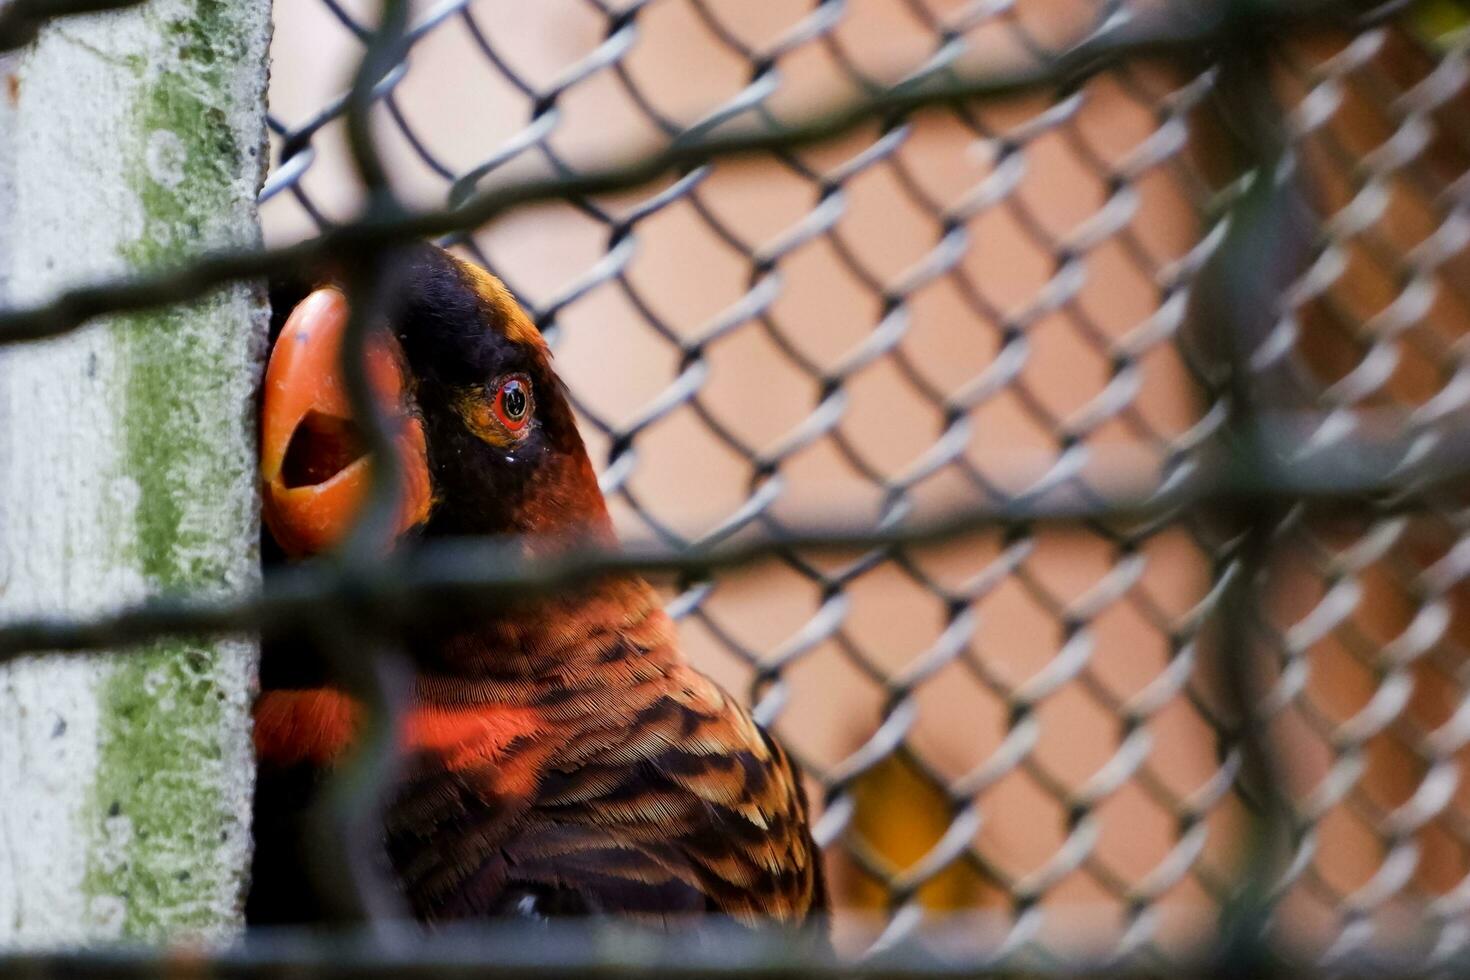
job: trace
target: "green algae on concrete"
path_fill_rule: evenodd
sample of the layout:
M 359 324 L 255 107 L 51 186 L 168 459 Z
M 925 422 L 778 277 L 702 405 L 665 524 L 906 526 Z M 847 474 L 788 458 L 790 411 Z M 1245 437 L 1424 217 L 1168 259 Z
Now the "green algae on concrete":
M 99 933 L 143 940 L 227 934 L 239 925 L 249 845 L 248 802 L 250 758 L 245 733 L 254 657 L 249 641 L 174 638 L 119 656 L 99 688 L 99 752 L 91 817 L 93 841 L 85 881 L 90 916 Z M 123 469 L 135 491 L 132 527 L 119 540 L 119 560 L 139 569 L 150 591 L 226 593 L 252 584 L 259 565 L 252 398 L 263 349 L 263 297 L 254 285 L 239 283 L 189 305 L 114 319 L 109 325 L 118 353 Z M 218 0 L 156 1 L 140 9 L 159 48 L 156 57 L 128 60 L 140 83 L 120 159 L 142 218 L 137 237 L 119 248 L 129 268 L 142 269 L 181 262 L 205 249 L 258 244 L 254 200 L 263 161 L 262 105 L 232 105 L 243 95 L 263 100 L 266 4 Z

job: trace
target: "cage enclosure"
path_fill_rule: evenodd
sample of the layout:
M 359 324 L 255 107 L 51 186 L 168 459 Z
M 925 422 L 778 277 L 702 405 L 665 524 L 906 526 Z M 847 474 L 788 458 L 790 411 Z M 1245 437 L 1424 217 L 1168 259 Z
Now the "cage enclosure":
M 237 116 L 180 122 L 185 95 L 141 101 L 145 135 L 181 124 L 201 145 L 142 140 L 135 247 L 77 227 L 115 196 L 74 201 L 14 227 L 50 227 L 37 250 L 0 230 L 0 379 L 0 467 L 16 474 L 37 438 L 5 420 L 54 397 L 53 355 L 106 404 L 109 370 L 129 375 L 122 387 L 169 387 L 182 354 L 215 345 L 189 363 L 230 437 L 215 436 L 188 383 L 142 421 L 170 450 L 133 438 L 137 501 L 98 491 L 89 507 L 135 509 L 168 528 L 157 558 L 77 575 L 61 557 L 44 573 L 105 601 L 53 604 L 45 575 L 13 556 L 0 606 L 0 836 L 16 840 L 70 793 L 78 857 L 38 865 L 12 844 L 0 862 L 0 940 L 54 941 L 42 879 L 83 897 L 54 899 L 80 916 L 61 938 L 237 936 L 245 861 L 235 838 L 220 851 L 162 846 L 175 823 L 125 820 L 135 801 L 242 835 L 249 642 L 232 638 L 336 608 L 366 635 L 438 608 L 573 583 L 592 570 L 645 570 L 659 587 L 685 652 L 779 738 L 805 775 L 840 956 L 920 971 L 937 963 L 1028 969 L 1158 969 L 1248 947 L 1331 968 L 1452 969 L 1470 945 L 1470 655 L 1465 496 L 1470 308 L 1470 8 L 1454 0 L 767 0 L 301 1 L 274 8 L 267 94 L 259 23 L 191 61 L 189 30 L 155 31 L 163 50 L 183 51 L 187 92 L 227 74 Z M 551 347 L 625 549 L 524 561 L 473 544 L 255 576 L 252 506 L 226 505 L 224 568 L 208 564 L 188 506 L 148 504 L 183 484 L 218 501 L 238 482 L 265 334 L 254 282 L 315 260 L 342 261 L 386 277 L 399 244 L 426 237 L 501 278 Z M 151 10 L 81 15 L 35 0 L 0 6 L 0 48 L 14 47 L 9 118 L 22 119 L 30 86 L 76 101 L 65 45 Z M 196 186 L 189 166 L 265 106 L 268 152 L 221 154 L 220 195 L 195 200 L 200 219 L 153 218 L 160 183 Z M 186 721 L 212 760 L 209 800 L 169 784 L 137 792 L 138 753 L 179 774 L 195 764 L 147 754 L 148 734 Z M 61 769 L 77 779 L 38 780 L 55 720 L 41 708 L 69 670 L 104 688 Z M 76 130 L 0 152 L 0 216 L 25 214 L 53 156 L 84 136 Z M 0 533 L 75 519 L 75 500 L 16 477 L 0 501 Z M 365 668 L 344 682 L 388 712 L 394 681 Z M 329 962 L 309 945 L 284 945 L 275 965 Z M 219 868 L 214 882 L 174 880 L 191 859 Z M 387 741 L 349 773 L 382 773 L 393 750 Z M 128 441 L 128 419 L 99 425 L 87 439 Z M 199 453 L 218 453 L 210 478 L 178 474 Z M 218 5 L 202 2 L 179 22 L 209 30 Z M 221 713 L 174 717 L 202 689 Z M 371 303 L 374 275 L 349 277 L 350 300 Z M 258 223 L 236 191 L 260 177 Z M 251 969 L 247 953 L 221 952 L 218 969 Z M 593 943 L 577 963 L 625 962 Z

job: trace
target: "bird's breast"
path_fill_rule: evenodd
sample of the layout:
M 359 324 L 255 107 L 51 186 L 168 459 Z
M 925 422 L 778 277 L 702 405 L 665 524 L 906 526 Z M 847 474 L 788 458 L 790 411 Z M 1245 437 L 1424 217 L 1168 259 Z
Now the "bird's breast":
M 403 721 L 402 745 L 407 754 L 430 754 L 452 771 L 504 761 L 516 744 L 524 744 L 546 733 L 548 725 L 541 711 L 532 706 L 497 704 L 488 704 L 469 707 L 415 706 Z
M 399 747 L 406 757 L 428 757 L 446 769 L 459 770 L 505 762 L 515 746 L 530 743 L 549 730 L 543 713 L 534 706 L 489 703 L 468 705 L 415 704 L 408 709 L 400 727 Z M 260 762 L 282 767 L 303 763 L 327 767 L 342 757 L 355 742 L 361 722 L 362 708 L 353 698 L 337 689 L 328 687 L 306 690 L 272 690 L 264 692 L 256 704 L 254 740 Z

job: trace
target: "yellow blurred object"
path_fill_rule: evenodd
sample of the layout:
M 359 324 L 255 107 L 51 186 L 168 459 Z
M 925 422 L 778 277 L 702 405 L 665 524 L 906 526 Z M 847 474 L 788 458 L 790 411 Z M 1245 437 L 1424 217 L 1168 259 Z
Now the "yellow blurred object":
M 1414 28 L 1424 40 L 1442 48 L 1448 48 L 1457 35 L 1470 26 L 1470 6 L 1461 0 L 1423 0 L 1413 8 L 1411 15 Z
M 949 828 L 953 810 L 944 793 L 902 756 L 893 756 L 859 778 L 853 786 L 856 808 L 853 824 L 857 835 L 890 866 L 904 871 L 923 858 Z M 918 898 L 923 907 L 933 910 L 965 910 L 1002 902 L 1004 897 L 971 866 L 957 861 L 919 889 Z M 887 908 L 889 891 L 867 875 L 854 876 L 849 894 L 837 896 L 839 904 L 868 909 Z

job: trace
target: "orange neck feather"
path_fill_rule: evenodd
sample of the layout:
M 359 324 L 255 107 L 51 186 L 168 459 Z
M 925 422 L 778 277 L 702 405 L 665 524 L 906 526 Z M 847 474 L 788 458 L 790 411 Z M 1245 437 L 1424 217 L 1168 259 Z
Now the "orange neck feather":
M 330 764 L 343 755 L 354 739 L 360 720 L 361 711 L 358 703 L 341 691 L 329 687 L 307 690 L 272 690 L 263 692 L 255 704 L 253 738 L 258 759 L 282 767 L 303 763 L 319 767 Z
M 673 629 L 654 591 L 640 580 L 611 580 L 579 597 L 547 600 L 514 616 L 499 617 L 446 643 L 445 672 L 420 677 L 399 738 L 404 754 L 431 753 L 451 768 L 502 762 L 511 744 L 537 739 L 564 720 L 556 710 L 542 707 L 567 687 L 596 691 L 615 704 L 621 690 L 658 682 L 680 660 Z M 259 760 L 275 766 L 330 766 L 350 749 L 361 721 L 361 708 L 353 698 L 334 687 L 264 691 L 256 703 L 254 739 Z M 619 646 L 627 651 L 623 658 L 615 655 Z

